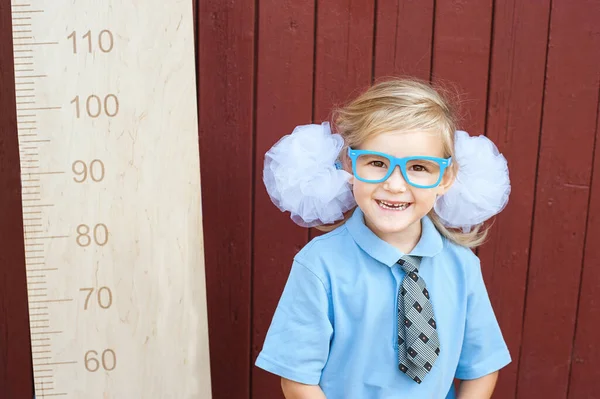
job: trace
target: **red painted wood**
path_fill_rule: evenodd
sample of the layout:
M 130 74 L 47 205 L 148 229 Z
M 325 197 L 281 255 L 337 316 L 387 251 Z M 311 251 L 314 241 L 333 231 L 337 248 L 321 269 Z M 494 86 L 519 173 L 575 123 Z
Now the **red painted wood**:
M 318 124 L 324 121 L 332 121 L 332 111 L 337 107 L 341 107 L 355 97 L 370 85 L 372 77 L 373 51 L 374 3 L 370 0 L 353 1 L 349 0 L 330 0 L 325 5 L 317 8 L 317 24 L 314 101 L 313 107 L 314 123 Z M 316 229 L 310 229 L 309 239 L 324 233 Z
M 260 350 L 291 266 L 293 256 L 307 243 L 308 229 L 297 227 L 290 219 L 288 213 L 281 213 L 271 202 L 262 183 L 264 155 L 279 138 L 290 133 L 296 125 L 311 123 L 312 116 L 315 13 L 314 0 L 264 0 L 259 3 L 258 30 L 258 54 L 256 120 L 254 228 L 253 233 L 253 285 L 252 360 L 255 360 Z M 282 398 L 279 378 L 253 366 L 252 373 L 252 398 Z
M 551 399 L 565 398 L 567 393 L 581 272 L 590 183 L 598 100 L 598 67 L 600 60 L 597 22 L 600 18 L 600 8 L 594 0 L 576 1 L 552 1 L 552 8 L 539 164 L 539 171 L 536 193 L 533 234 L 520 365 L 517 398 L 530 398 L 535 397 Z
M 208 306 L 212 388 L 214 399 L 247 398 L 250 394 L 251 257 L 253 168 L 253 147 L 254 44 L 255 2 L 251 0 L 229 2 L 211 0 L 198 3 L 198 70 L 199 128 L 204 236 Z
M 571 362 L 571 370 L 568 394 L 568 399 L 589 398 L 600 398 L 600 392 L 598 386 L 600 379 L 600 370 L 597 366 L 597 361 L 600 357 L 600 348 L 597 337 L 600 326 L 600 275 L 600 248 L 598 244 L 600 240 L 600 117 L 600 101 L 597 112 L 597 119 L 595 145 L 595 153 L 589 210 L 588 215 L 582 278 L 578 309 L 575 340 Z M 596 47 L 600 48 L 600 41 L 596 40 Z
M 33 398 L 33 382 L 29 328 L 25 259 L 23 237 L 20 176 L 13 63 L 11 12 L 11 2 L 7 0 L 0 0 L 0 210 L 2 214 L 0 218 L 0 397 L 10 399 Z
M 492 0 L 461 0 L 459 1 L 436 1 L 435 16 L 432 81 L 450 88 L 455 87 L 461 95 L 462 109 L 465 119 L 458 125 L 473 135 L 484 134 L 490 49 L 490 41 L 492 21 Z
M 535 187 L 539 134 L 540 130 L 546 57 L 549 2 L 533 2 L 526 0 L 513 0 L 505 2 L 497 2 L 495 6 L 494 24 L 486 134 L 498 147 L 508 160 L 512 189 L 509 205 L 495 220 L 487 243 L 478 250 L 485 274 L 486 283 L 495 313 L 514 361 L 501 371 L 493 398 L 514 398 L 516 389 L 527 273 L 529 261 L 529 249 Z
M 325 3 L 320 3 L 317 12 L 317 31 L 315 68 L 314 119 L 316 124 L 330 119 L 332 107 L 343 105 L 354 97 L 371 83 L 371 74 L 373 55 L 373 32 L 374 4 L 372 0 L 330 0 Z
M 377 4 L 375 66 L 374 74 L 376 78 L 387 76 L 411 76 L 426 80 L 430 80 L 434 11 L 434 0 L 421 1 L 407 0 L 379 0 Z

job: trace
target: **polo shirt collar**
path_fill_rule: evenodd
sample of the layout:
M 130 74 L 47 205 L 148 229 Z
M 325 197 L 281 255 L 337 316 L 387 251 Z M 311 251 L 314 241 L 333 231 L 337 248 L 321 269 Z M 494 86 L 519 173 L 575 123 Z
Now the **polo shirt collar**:
M 381 239 L 366 226 L 364 222 L 364 214 L 358 206 L 351 217 L 345 224 L 348 230 L 357 244 L 367 253 L 376 260 L 391 267 L 405 254 L 395 247 Z M 420 239 L 416 246 L 410 253 L 410 255 L 425 257 L 432 257 L 442 251 L 443 247 L 443 241 L 441 236 L 428 216 L 421 218 L 422 231 Z

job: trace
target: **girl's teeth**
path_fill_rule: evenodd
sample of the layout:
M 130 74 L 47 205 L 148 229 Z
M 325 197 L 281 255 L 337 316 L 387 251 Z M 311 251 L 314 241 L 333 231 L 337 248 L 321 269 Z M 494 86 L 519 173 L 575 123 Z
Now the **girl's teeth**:
M 392 204 L 381 201 L 378 201 L 379 205 L 383 208 L 385 209 L 396 210 L 403 210 L 407 208 L 410 204 L 409 203 L 397 204 Z

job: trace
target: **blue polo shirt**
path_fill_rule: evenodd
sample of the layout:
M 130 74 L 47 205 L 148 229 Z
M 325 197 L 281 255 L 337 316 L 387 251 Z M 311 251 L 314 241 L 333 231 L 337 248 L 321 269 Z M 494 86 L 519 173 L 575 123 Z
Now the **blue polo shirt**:
M 397 262 L 404 253 L 379 238 L 365 225 L 363 213 L 357 208 L 351 218 L 339 228 L 308 243 L 295 257 L 290 274 L 266 337 L 263 348 L 256 361 L 256 366 L 285 378 L 306 384 L 320 385 L 328 399 L 454 398 L 453 379 L 475 379 L 496 371 L 510 363 L 511 358 L 490 303 L 481 272 L 479 260 L 471 250 L 453 243 L 442 237 L 428 217 L 422 219 L 422 236 L 411 254 L 422 257 L 419 273 L 427 285 L 436 319 L 441 352 L 431 371 L 421 384 L 417 384 L 398 369 L 397 327 L 397 296 L 404 274 Z

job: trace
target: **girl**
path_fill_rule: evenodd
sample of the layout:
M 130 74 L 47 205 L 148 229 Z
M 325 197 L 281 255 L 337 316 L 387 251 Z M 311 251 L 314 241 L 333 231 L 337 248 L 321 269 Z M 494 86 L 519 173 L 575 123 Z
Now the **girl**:
M 264 181 L 272 200 L 281 210 L 290 211 L 294 222 L 308 227 L 339 222 L 336 229 L 311 241 L 296 256 L 256 365 L 281 377 L 285 398 L 371 399 L 414 398 L 489 398 L 494 388 L 498 370 L 512 361 L 488 298 L 477 256 L 470 249 L 482 243 L 487 233 L 481 223 L 505 208 L 510 190 L 506 161 L 488 139 L 455 131 L 455 117 L 443 96 L 425 83 L 414 80 L 390 80 L 376 84 L 335 114 L 335 126 L 339 134 L 330 134 L 329 124 L 301 126 L 278 142 L 266 155 Z M 454 377 L 462 380 L 457 397 L 453 387 Z

